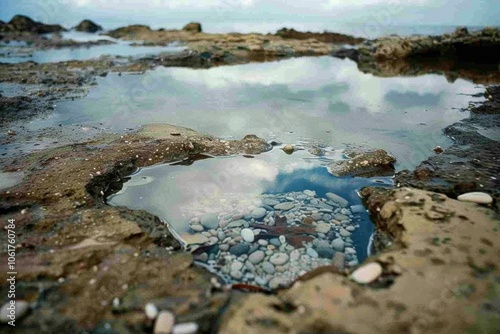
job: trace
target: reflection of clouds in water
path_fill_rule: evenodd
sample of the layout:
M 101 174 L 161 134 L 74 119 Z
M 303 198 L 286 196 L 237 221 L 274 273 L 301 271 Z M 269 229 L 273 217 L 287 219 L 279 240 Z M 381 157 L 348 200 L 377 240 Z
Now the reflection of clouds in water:
M 320 91 L 324 87 L 334 83 L 339 86 L 344 85 L 350 89 L 340 92 L 342 102 L 360 107 L 366 107 L 368 112 L 385 112 L 390 106 L 386 104 L 385 96 L 391 92 L 396 93 L 413 93 L 424 97 L 444 95 L 448 106 L 463 105 L 465 98 L 456 95 L 457 92 L 470 92 L 473 86 L 472 84 L 463 80 L 457 80 L 451 84 L 444 77 L 435 75 L 426 75 L 418 77 L 404 77 L 382 78 L 360 73 L 354 63 L 347 60 L 340 60 L 329 57 L 312 59 L 308 58 L 301 58 L 269 63 L 215 68 L 204 71 L 177 68 L 173 69 L 164 69 L 162 74 L 170 77 L 177 81 L 204 89 L 246 89 L 250 86 L 272 86 L 285 85 L 288 92 L 295 93 L 302 91 Z M 321 111 L 326 108 L 317 108 Z M 316 103 L 321 102 L 315 99 Z

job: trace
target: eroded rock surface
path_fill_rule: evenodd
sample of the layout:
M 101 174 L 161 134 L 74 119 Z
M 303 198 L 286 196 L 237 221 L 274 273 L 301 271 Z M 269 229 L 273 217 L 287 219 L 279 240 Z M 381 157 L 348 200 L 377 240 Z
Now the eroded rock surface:
M 347 175 L 360 176 L 376 176 L 391 175 L 394 171 L 394 164 L 396 160 L 394 157 L 385 151 L 380 149 L 373 149 L 365 147 L 354 146 L 345 150 L 344 154 L 347 156 L 348 160 L 335 161 L 328 166 L 328 170 L 335 176 L 343 176 Z
M 315 273 L 308 273 L 308 280 L 299 280 L 289 289 L 280 291 L 276 296 L 248 295 L 231 305 L 222 322 L 220 333 L 332 333 L 336 332 L 359 333 L 393 333 L 410 332 L 421 333 L 430 331 L 438 333 L 473 331 L 479 328 L 486 332 L 494 333 L 499 317 L 495 310 L 486 311 L 483 306 L 498 298 L 499 282 L 495 278 L 500 273 L 496 259 L 500 254 L 500 248 L 497 242 L 500 232 L 497 218 L 491 210 L 472 204 L 468 205 L 431 192 L 405 188 L 380 194 L 376 191 L 367 192 L 369 207 L 376 216 L 378 228 L 393 231 L 393 247 L 367 261 L 382 264 L 383 272 L 375 281 L 366 285 L 360 285 L 350 280 L 347 274 L 340 274 L 321 268 Z

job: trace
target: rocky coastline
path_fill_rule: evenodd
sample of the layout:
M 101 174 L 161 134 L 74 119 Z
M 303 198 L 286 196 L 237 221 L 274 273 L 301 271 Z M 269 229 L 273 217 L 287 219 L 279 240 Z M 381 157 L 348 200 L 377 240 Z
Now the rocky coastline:
M 401 171 L 395 175 L 395 189 L 368 187 L 361 192 L 378 232 L 377 254 L 360 264 L 351 249 L 350 233 L 356 229 L 356 212 L 335 195 L 320 199 L 309 190 L 267 198 L 267 206 L 233 226 L 240 245 L 250 243 L 249 228 L 257 241 L 255 222 L 266 222 L 259 229 L 274 227 L 274 210 L 280 210 L 326 236 L 305 248 L 290 249 L 290 240 L 263 240 L 253 252 L 241 253 L 227 242 L 227 255 L 239 254 L 264 271 L 287 271 L 286 262 L 304 260 L 313 270 L 307 273 L 297 272 L 285 282 L 268 280 L 240 286 L 227 285 L 194 263 L 210 255 L 202 252 L 187 253 L 158 218 L 147 212 L 106 205 L 106 197 L 120 189 L 127 176 L 140 167 L 185 159 L 201 153 L 219 156 L 242 154 L 258 155 L 273 148 L 266 141 L 251 134 L 239 140 L 226 141 L 185 128 L 163 124 L 149 125 L 125 134 L 91 132 L 85 139 L 53 129 L 51 135 L 61 142 L 44 150 L 3 157 L 0 166 L 4 172 L 24 173 L 22 183 L 0 192 L 0 217 L 4 222 L 15 218 L 18 247 L 16 253 L 19 265 L 17 291 L 20 302 L 19 325 L 10 333 L 80 333 L 113 331 L 120 333 L 157 333 L 177 328 L 200 333 L 327 333 L 331 332 L 370 333 L 493 331 L 499 319 L 500 255 L 498 131 L 500 127 L 500 86 L 489 86 L 484 93 L 485 102 L 471 108 L 469 117 L 442 130 L 455 141 L 452 147 L 431 156 L 413 171 Z M 1 82 L 28 86 L 24 94 L 13 97 L 0 96 L 0 144 L 21 142 L 37 134 L 21 129 L 10 133 L 12 126 L 51 112 L 50 106 L 56 101 L 84 97 L 99 77 L 111 72 L 141 73 L 159 66 L 180 66 L 202 68 L 302 56 L 334 55 L 354 59 L 361 70 L 383 76 L 422 73 L 446 73 L 479 83 L 498 84 L 498 73 L 455 70 L 438 65 L 421 68 L 412 58 L 425 52 L 428 58 L 462 58 L 491 62 L 500 44 L 498 28 L 469 33 L 462 29 L 449 36 L 400 38 L 391 36 L 370 42 L 331 33 L 317 34 L 284 29 L 273 35 L 249 34 L 208 34 L 194 21 L 180 30 L 153 30 L 146 26 L 131 26 L 107 32 L 110 37 L 158 45 L 180 40 L 189 49 L 181 54 L 143 58 L 102 58 L 95 60 L 40 64 L 32 62 L 0 65 Z M 381 175 L 394 172 L 394 158 L 383 151 L 355 149 L 345 151 L 350 160 L 329 168 L 340 175 Z M 18 15 L 9 22 L 0 24 L 0 40 L 35 40 L 35 49 L 63 45 L 44 41 L 40 34 L 64 32 L 60 25 L 46 25 Z M 323 261 L 331 255 L 319 250 L 325 241 L 345 251 L 342 270 Z M 219 239 L 222 227 L 198 216 L 189 225 Z M 487 193 L 493 200 L 488 204 L 458 201 L 457 196 L 472 192 Z M 243 262 L 234 262 L 226 268 L 229 277 L 239 276 Z M 85 23 L 80 29 L 100 31 L 98 24 Z M 270 245 L 282 251 L 279 256 L 265 253 Z M 306 219 L 301 214 L 315 210 L 316 218 Z M 347 51 L 339 44 L 353 44 L 359 47 Z M 8 253 L 1 251 L 0 262 L 6 263 Z M 308 199 L 308 207 L 300 207 L 298 200 Z M 8 285 L 1 285 L 1 295 L 5 297 Z

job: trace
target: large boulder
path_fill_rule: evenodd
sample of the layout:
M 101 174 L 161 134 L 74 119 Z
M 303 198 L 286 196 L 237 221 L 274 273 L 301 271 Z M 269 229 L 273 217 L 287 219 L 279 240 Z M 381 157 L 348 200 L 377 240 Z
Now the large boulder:
M 202 27 L 200 23 L 196 22 L 190 22 L 184 26 L 182 30 L 194 32 L 202 32 Z
M 40 22 L 35 21 L 27 16 L 21 15 L 16 15 L 6 24 L 0 25 L 0 28 L 5 32 L 27 32 L 39 34 L 66 31 L 62 26 L 58 25 L 54 25 L 44 24 Z
M 76 26 L 74 28 L 76 31 L 92 33 L 103 30 L 102 26 L 98 25 L 92 21 L 90 20 L 83 20 Z

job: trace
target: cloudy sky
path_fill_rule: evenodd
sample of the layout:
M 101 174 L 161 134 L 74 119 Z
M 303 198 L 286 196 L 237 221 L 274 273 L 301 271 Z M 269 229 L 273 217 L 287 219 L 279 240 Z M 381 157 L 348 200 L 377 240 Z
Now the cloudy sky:
M 466 25 L 471 26 L 500 25 L 500 7 L 497 0 L 316 0 L 144 0 L 0 0 L 0 19 L 6 21 L 16 14 L 21 13 L 45 22 L 56 22 L 71 27 L 84 18 L 94 19 L 108 28 L 134 23 L 146 23 L 154 27 L 174 28 L 182 22 L 194 20 L 205 23 L 209 30 L 216 30 L 216 25 L 232 23 L 237 28 L 236 22 L 264 22 L 280 24 L 287 23 L 296 24 L 296 28 L 301 28 L 301 23 L 307 22 L 306 27 L 328 28 L 343 24 L 400 25 Z

